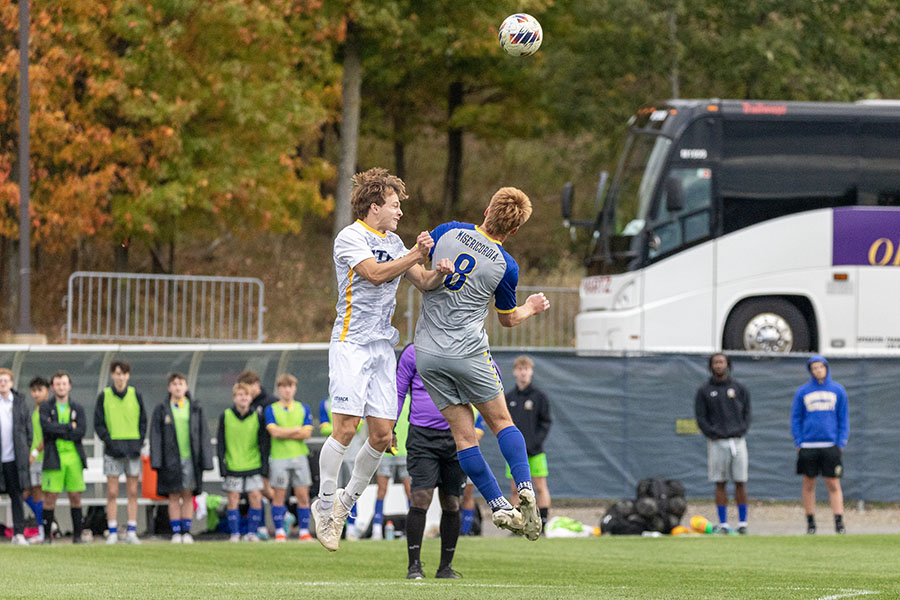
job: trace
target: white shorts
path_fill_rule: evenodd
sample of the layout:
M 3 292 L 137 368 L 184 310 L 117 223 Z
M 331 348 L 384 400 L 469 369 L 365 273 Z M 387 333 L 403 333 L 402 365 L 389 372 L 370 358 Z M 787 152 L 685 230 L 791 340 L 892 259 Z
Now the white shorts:
M 362 417 L 372 417 L 397 420 L 396 357 L 393 347 L 388 340 L 377 340 L 364 345 L 360 345 L 347 342 L 331 342 L 329 349 L 329 395 L 331 399 L 332 413 Z
M 128 477 L 137 477 L 141 474 L 142 466 L 140 458 L 114 458 L 108 455 L 104 454 L 103 461 L 103 474 L 108 477 L 111 476 L 120 476 L 124 474 Z

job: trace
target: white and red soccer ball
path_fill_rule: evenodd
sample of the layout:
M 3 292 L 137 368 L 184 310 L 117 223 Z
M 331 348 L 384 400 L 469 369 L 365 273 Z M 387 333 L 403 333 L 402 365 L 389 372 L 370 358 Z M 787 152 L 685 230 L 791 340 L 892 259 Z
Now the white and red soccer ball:
M 533 54 L 540 48 L 543 37 L 541 25 L 533 16 L 523 13 L 517 13 L 506 18 L 501 25 L 499 31 L 499 37 L 500 45 L 506 53 L 512 56 L 527 56 Z

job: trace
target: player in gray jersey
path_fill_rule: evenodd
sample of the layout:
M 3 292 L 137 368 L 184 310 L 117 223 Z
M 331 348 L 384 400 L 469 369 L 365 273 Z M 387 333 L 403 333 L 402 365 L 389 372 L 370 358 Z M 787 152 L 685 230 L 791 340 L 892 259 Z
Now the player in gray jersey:
M 493 510 L 493 523 L 535 541 L 541 533 L 541 522 L 532 485 L 525 442 L 521 433 L 514 425 L 507 408 L 500 379 L 492 363 L 488 341 L 483 325 L 492 297 L 501 325 L 512 327 L 549 308 L 549 302 L 541 293 L 532 295 L 520 307 L 515 303 L 519 267 L 501 244 L 531 217 L 531 200 L 519 189 L 506 187 L 497 191 L 492 198 L 481 225 L 453 222 L 440 225 L 431 234 L 435 244 L 431 252 L 432 260 L 452 262 L 454 272 L 446 276 L 439 287 L 425 293 L 416 331 L 417 370 L 433 401 L 450 425 L 456 444 L 460 464 Z M 478 404 L 478 410 L 497 437 L 500 448 L 516 482 L 520 505 L 515 509 L 504 496 L 480 451 L 475 431 L 473 412 L 468 404 Z
M 400 204 L 406 197 L 404 182 L 379 167 L 356 175 L 350 199 L 356 221 L 342 230 L 335 239 L 333 255 L 338 286 L 337 315 L 329 348 L 329 393 L 334 428 L 320 451 L 320 492 L 310 509 L 319 542 L 330 551 L 337 550 L 346 517 L 378 468 L 385 450 L 392 446 L 392 429 L 397 416 L 396 361 L 394 349 L 400 335 L 391 324 L 400 276 L 405 275 L 418 289 L 425 290 L 439 286 L 444 276 L 452 272 L 450 262 L 435 261 L 435 270 L 425 270 L 421 265 L 428 260 L 433 241 L 428 232 L 419 233 L 415 248 L 410 252 L 394 232 L 402 215 Z M 344 489 L 337 489 L 337 479 L 344 456 L 362 418 L 366 419 L 369 435 L 356 456 L 351 478 Z

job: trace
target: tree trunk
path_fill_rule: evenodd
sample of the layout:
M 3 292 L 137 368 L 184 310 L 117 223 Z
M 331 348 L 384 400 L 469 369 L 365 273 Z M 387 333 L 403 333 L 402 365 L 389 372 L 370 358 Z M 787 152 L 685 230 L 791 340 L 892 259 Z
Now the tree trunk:
M 406 177 L 405 164 L 404 119 L 399 115 L 395 115 L 393 119 L 394 155 L 394 166 L 396 176 L 405 181 Z
M 463 150 L 463 129 L 456 127 L 448 126 L 448 153 L 445 173 L 443 210 L 445 219 L 451 218 L 459 203 Z M 448 92 L 448 121 L 452 119 L 455 110 L 463 104 L 464 92 L 462 82 L 455 81 L 450 84 Z
M 356 170 L 357 152 L 360 118 L 360 101 L 362 74 L 361 69 L 361 56 L 357 26 L 353 21 L 348 22 L 344 53 L 342 85 L 342 120 L 340 138 L 340 156 L 338 170 L 338 179 L 335 206 L 333 236 L 337 235 L 343 228 L 352 222 L 352 212 L 350 204 L 350 198 L 352 187 L 352 178 Z
M 128 272 L 129 267 L 128 264 L 128 241 L 125 240 L 116 244 L 114 252 L 114 268 L 115 272 Z

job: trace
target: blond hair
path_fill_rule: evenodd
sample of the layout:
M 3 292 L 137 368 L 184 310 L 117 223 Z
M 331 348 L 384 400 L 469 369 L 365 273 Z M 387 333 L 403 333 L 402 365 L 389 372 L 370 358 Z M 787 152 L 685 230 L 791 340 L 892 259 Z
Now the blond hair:
M 0 368 L 0 376 L 5 375 L 9 376 L 10 380 L 14 382 L 14 377 L 13 373 L 10 369 L 6 368 Z
M 530 357 L 526 355 L 519 355 L 514 361 L 513 365 L 514 369 L 521 367 L 532 368 L 533 370 L 534 362 Z
M 527 221 L 532 213 L 532 204 L 527 195 L 519 189 L 512 187 L 503 187 L 496 192 L 491 199 L 484 222 L 484 226 L 488 233 L 499 235 L 507 235 Z
M 391 175 L 385 168 L 373 168 L 357 174 L 353 177 L 353 187 L 350 200 L 354 218 L 362 220 L 368 215 L 372 203 L 382 207 L 387 196 L 392 192 L 396 193 L 400 201 L 407 199 L 405 183 L 398 177 Z
M 277 377 L 276 382 L 276 387 L 296 385 L 297 381 L 298 381 L 296 377 L 288 373 L 283 373 Z
M 248 396 L 253 394 L 251 394 L 250 385 L 240 382 L 233 385 L 233 396 L 237 395 L 239 391 L 245 392 Z

